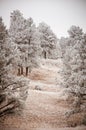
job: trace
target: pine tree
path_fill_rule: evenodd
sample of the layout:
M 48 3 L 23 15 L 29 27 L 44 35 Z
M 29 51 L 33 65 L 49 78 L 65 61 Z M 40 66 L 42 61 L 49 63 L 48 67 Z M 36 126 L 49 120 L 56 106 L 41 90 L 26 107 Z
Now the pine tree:
M 1 17 L 0 20 L 0 86 L 2 82 L 2 78 L 4 74 L 4 67 L 6 66 L 6 62 L 5 51 L 4 47 L 5 45 L 5 40 L 7 36 L 7 32 L 6 27 L 5 27 L 3 22 Z
M 41 44 L 42 50 L 43 48 L 42 54 L 45 59 L 48 58 L 52 58 L 57 57 L 57 46 L 58 48 L 57 43 L 57 37 L 56 36 L 50 28 L 46 23 L 40 23 L 38 27 L 38 29 L 40 33 L 40 38 Z
M 72 26 L 68 32 L 69 32 L 70 37 L 65 40 L 66 41 L 66 45 L 65 50 L 63 54 L 63 61 L 64 67 L 63 65 L 64 72 L 63 70 L 64 74 L 64 86 L 68 88 L 68 92 L 74 96 L 75 96 L 75 99 L 77 99 L 73 104 L 74 109 L 82 109 L 83 99 L 85 99 L 86 101 L 86 75 L 85 77 L 86 73 L 85 74 L 86 70 L 86 59 L 85 61 L 86 57 L 86 39 L 85 35 L 79 27 L 73 26 Z M 86 108 L 86 104 L 84 104 L 84 108 Z
M 23 67 L 27 68 L 26 69 L 26 75 L 28 75 L 28 67 L 30 71 L 31 69 L 32 68 L 38 66 L 38 58 L 37 58 L 40 54 L 40 44 L 39 35 L 36 27 L 34 23 L 32 18 L 26 19 L 24 19 L 21 13 L 19 13 L 21 12 L 17 10 L 13 12 L 11 16 L 11 23 L 9 33 L 11 37 L 12 37 L 14 41 L 18 46 L 18 48 L 20 52 L 20 57 L 21 61 L 19 61 L 18 66 L 22 67 L 21 68 L 21 74 L 23 74 Z M 19 71 L 20 73 L 20 70 Z
M 24 103 L 27 96 L 28 85 L 27 87 L 26 85 L 29 81 L 23 78 L 24 79 L 20 78 L 19 78 L 14 75 L 12 70 L 13 70 L 14 65 L 18 64 L 17 63 L 18 56 L 17 53 L 18 55 L 18 50 L 16 45 L 15 44 L 9 36 L 5 27 L 3 23 L 1 17 L 0 19 L 0 35 L 1 33 L 0 38 L 0 116 L 2 116 L 6 114 L 11 112 L 20 111 Z

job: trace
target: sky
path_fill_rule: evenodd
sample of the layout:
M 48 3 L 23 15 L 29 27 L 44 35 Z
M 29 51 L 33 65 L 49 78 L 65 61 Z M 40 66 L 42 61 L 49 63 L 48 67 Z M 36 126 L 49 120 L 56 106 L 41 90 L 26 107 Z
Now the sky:
M 51 28 L 53 31 L 57 36 L 59 38 L 63 36 L 65 37 L 68 36 L 67 30 L 73 25 L 79 26 L 84 30 L 82 31 L 86 32 L 86 0 L 0 0 L 0 16 L 2 16 L 4 22 L 8 29 L 10 25 L 10 14 L 12 11 L 17 9 L 21 11 L 22 12 L 24 17 L 27 18 L 32 17 L 37 26 L 40 22 L 44 22 L 48 24 Z

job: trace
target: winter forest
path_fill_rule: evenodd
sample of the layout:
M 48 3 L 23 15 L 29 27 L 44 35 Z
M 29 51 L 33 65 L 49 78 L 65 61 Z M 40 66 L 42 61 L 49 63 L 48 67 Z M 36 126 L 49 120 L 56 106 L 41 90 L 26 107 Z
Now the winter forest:
M 10 26 L 8 30 L 3 21 L 3 17 L 0 17 L 0 129 L 2 130 L 1 126 L 5 126 L 3 130 L 5 130 L 5 127 L 11 130 L 15 129 L 20 128 L 19 130 L 32 130 L 33 127 L 36 130 L 46 130 L 42 128 L 46 128 L 48 130 L 57 130 L 60 126 L 61 128 L 68 127 L 74 127 L 74 130 L 85 130 L 86 120 L 86 35 L 80 27 L 74 25 L 69 28 L 68 32 L 69 36 L 67 37 L 61 37 L 60 40 L 52 30 L 51 27 L 44 22 L 40 22 L 38 27 L 30 16 L 27 20 L 19 10 L 14 10 L 10 15 Z M 62 130 L 68 130 L 67 129 L 60 129 Z M 83 126 L 83 128 L 80 127 Z

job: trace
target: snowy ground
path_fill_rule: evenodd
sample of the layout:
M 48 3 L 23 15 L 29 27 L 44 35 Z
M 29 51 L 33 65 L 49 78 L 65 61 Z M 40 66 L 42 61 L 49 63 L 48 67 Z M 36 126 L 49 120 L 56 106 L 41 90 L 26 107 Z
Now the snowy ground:
M 30 75 L 27 77 L 31 79 L 30 85 L 28 93 L 28 97 L 27 99 L 25 108 L 23 116 L 19 117 L 20 116 L 10 116 L 6 118 L 4 123 L 6 127 L 6 128 L 0 130 L 34 130 L 32 129 L 37 130 L 86 130 L 86 127 L 82 126 L 71 128 L 72 127 L 67 128 L 67 126 L 71 126 L 70 122 L 71 122 L 72 119 L 72 126 L 73 126 L 81 121 L 82 116 L 74 115 L 76 116 L 71 117 L 71 120 L 66 120 L 66 118 L 65 113 L 71 109 L 70 104 L 67 103 L 66 98 L 67 100 L 67 96 L 64 92 L 64 91 L 63 87 L 59 85 L 59 84 L 62 79 L 62 78 L 59 72 L 60 72 L 62 65 L 62 64 L 61 60 L 55 61 L 57 60 L 42 60 L 42 65 L 41 63 L 40 68 L 34 69 Z

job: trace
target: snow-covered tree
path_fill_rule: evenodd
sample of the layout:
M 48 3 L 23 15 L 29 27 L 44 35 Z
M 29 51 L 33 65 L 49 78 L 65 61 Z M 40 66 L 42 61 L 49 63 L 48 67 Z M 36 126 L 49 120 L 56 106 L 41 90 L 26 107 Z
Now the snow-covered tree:
M 77 37 L 77 38 L 81 36 L 83 34 L 82 29 L 78 26 L 74 26 L 73 24 L 70 29 L 69 31 L 68 29 L 68 32 L 71 38 L 73 38 Z
M 67 38 L 61 37 L 61 39 L 59 41 L 61 54 L 61 59 L 63 57 L 66 51 L 66 47 L 68 47 L 68 43 L 67 45 L 69 39 Z
M 24 19 L 21 13 L 19 13 L 21 12 L 17 10 L 15 11 L 11 14 L 11 23 L 10 27 L 9 34 L 13 39 L 16 44 L 17 44 L 20 51 L 21 56 L 20 54 L 21 63 L 19 60 L 18 66 L 22 67 L 21 68 L 21 74 L 23 74 L 23 67 L 26 67 L 26 76 L 28 73 L 28 67 L 30 71 L 31 69 L 32 68 L 38 66 L 38 57 L 40 54 L 40 44 L 39 35 L 36 27 L 34 23 L 32 18 L 26 19 Z
M 65 85 L 68 89 L 68 93 L 69 92 L 74 95 L 77 99 L 77 101 L 76 99 L 73 105 L 76 107 L 74 108 L 78 108 L 82 109 L 82 105 L 84 98 L 86 101 L 86 36 L 79 27 L 73 26 L 72 26 L 68 32 L 69 32 L 70 37 L 65 40 L 66 41 L 65 45 L 66 43 L 66 48 L 63 54 L 63 61 L 64 67 L 63 65 L 64 79 L 64 87 Z M 86 108 L 86 102 L 84 105 L 84 108 Z
M 19 78 L 15 76 L 14 76 L 13 72 L 13 68 L 17 63 L 18 56 L 17 53 L 18 55 L 18 50 L 16 45 L 15 44 L 12 40 L 7 33 L 7 31 L 3 23 L 1 17 L 0 20 L 0 116 L 2 116 L 7 113 L 10 112 L 12 112 L 16 110 L 20 110 L 22 106 L 25 101 L 25 99 L 27 96 L 27 92 L 28 86 L 26 86 L 26 80 Z
M 42 56 L 46 59 L 47 58 L 56 58 L 57 56 L 57 46 L 58 48 L 57 43 L 57 37 L 56 36 L 50 28 L 50 26 L 48 26 L 45 22 L 44 24 L 43 22 L 39 24 L 38 29 L 40 33 L 40 36 L 41 46 L 43 50 L 42 52 Z
M 2 77 L 4 73 L 4 67 L 6 63 L 5 52 L 4 48 L 5 40 L 6 36 L 7 38 L 7 32 L 6 27 L 5 27 L 1 17 L 0 18 L 0 84 L 1 86 L 2 78 Z

